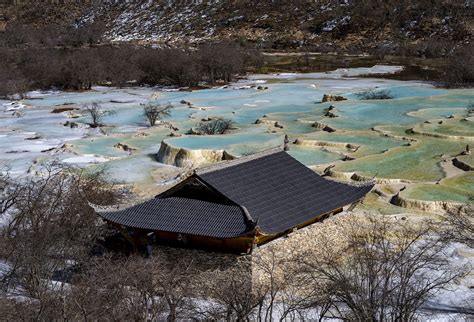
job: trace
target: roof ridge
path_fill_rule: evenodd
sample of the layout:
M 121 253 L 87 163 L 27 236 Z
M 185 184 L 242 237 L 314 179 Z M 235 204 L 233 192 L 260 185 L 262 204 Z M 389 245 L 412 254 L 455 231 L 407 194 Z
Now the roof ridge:
M 120 211 L 139 205 L 150 201 L 156 199 L 154 198 L 144 198 L 142 199 L 137 199 L 130 202 L 104 206 L 95 204 L 89 201 L 87 201 L 89 206 L 97 213 L 115 212 Z
M 247 209 L 243 210 L 241 206 L 237 204 L 235 205 L 230 205 L 214 202 L 198 199 L 182 197 L 178 197 L 158 198 L 154 197 L 152 198 L 146 198 L 138 200 L 134 200 L 133 202 L 123 203 L 113 205 L 109 205 L 105 206 L 94 204 L 88 201 L 89 206 L 94 209 L 95 212 L 100 213 L 108 213 L 117 212 L 129 209 L 135 206 L 144 204 L 145 203 L 153 201 L 161 201 L 171 199 L 184 199 L 191 200 L 198 203 L 217 204 L 223 206 L 229 206 L 239 208 L 243 211 L 244 215 L 247 220 L 254 221 L 249 215 Z
M 240 164 L 244 163 L 270 155 L 280 152 L 284 152 L 282 145 L 275 147 L 257 152 L 253 154 L 247 156 L 243 156 L 232 160 L 225 160 L 202 168 L 198 168 L 194 170 L 198 175 L 207 173 L 223 169 Z

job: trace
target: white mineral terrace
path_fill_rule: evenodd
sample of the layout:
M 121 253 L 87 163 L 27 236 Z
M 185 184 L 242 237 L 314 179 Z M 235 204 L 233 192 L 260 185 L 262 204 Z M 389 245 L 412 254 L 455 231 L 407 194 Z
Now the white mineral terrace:
M 106 167 L 111 179 L 132 184 L 143 194 L 152 195 L 177 182 L 180 174 L 193 168 L 253 153 L 281 145 L 285 134 L 290 138 L 290 154 L 317 171 L 344 180 L 364 180 L 376 177 L 378 191 L 386 198 L 373 194 L 366 203 L 396 213 L 396 205 L 417 211 L 440 212 L 465 203 L 473 203 L 474 196 L 474 157 L 465 150 L 468 144 L 474 145 L 473 91 L 467 90 L 446 90 L 421 82 L 383 79 L 381 75 L 401 71 L 401 66 L 375 66 L 370 68 L 339 69 L 329 73 L 251 75 L 245 80 L 217 88 L 195 91 L 184 91 L 144 87 L 123 89 L 99 87 L 87 92 L 31 92 L 28 99 L 13 101 L 0 101 L 0 164 L 14 175 L 35 174 L 45 162 L 53 160 L 84 167 Z M 236 128 L 226 135 L 190 135 L 186 133 L 201 122 L 216 117 L 232 118 Z M 143 114 L 144 104 L 168 104 L 175 106 L 170 115 L 154 127 L 148 126 Z M 92 129 L 82 105 L 97 102 L 105 109 L 116 112 L 103 119 L 104 127 Z M 356 94 L 367 90 L 388 90 L 394 99 L 380 100 L 363 100 Z M 324 95 L 329 101 L 322 103 Z

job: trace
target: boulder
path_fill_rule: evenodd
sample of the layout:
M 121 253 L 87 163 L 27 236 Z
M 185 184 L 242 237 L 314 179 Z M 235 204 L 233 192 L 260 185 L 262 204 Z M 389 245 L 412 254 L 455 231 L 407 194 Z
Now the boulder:
M 74 128 L 78 128 L 79 126 L 79 124 L 75 122 L 66 121 L 63 125 L 67 127 Z
M 317 128 L 317 129 L 331 133 L 336 131 L 337 130 L 331 127 L 326 124 L 318 122 L 314 122 L 312 125 L 312 127 Z
M 324 94 L 322 100 L 323 104 L 325 102 L 342 101 L 347 100 L 347 99 L 341 96 L 335 95 Z
M 78 110 L 79 110 L 78 108 L 62 106 L 58 107 L 57 107 L 52 110 L 51 113 L 57 114 L 69 111 Z
M 27 140 L 34 140 L 41 139 L 41 136 L 37 135 L 30 137 L 24 139 Z
M 327 111 L 324 115 L 325 117 L 334 118 L 338 117 L 339 116 L 333 113 L 334 112 Z
M 121 143 L 118 143 L 113 146 L 113 147 L 124 151 L 127 152 L 132 153 L 132 152 L 137 150 L 138 149 L 129 146 L 129 145 Z

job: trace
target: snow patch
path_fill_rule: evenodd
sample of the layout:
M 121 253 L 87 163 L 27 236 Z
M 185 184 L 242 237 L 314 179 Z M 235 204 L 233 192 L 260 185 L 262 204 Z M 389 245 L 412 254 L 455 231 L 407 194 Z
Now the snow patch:
M 72 164 L 94 164 L 101 163 L 109 161 L 107 158 L 94 155 L 84 155 L 82 156 L 72 157 L 62 160 L 63 163 Z

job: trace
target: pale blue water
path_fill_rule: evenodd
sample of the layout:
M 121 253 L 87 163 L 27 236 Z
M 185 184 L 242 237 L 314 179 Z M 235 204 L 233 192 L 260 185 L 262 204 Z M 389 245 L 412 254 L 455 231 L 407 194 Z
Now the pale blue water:
M 174 138 L 167 139 L 167 142 L 172 145 L 189 149 L 224 149 L 230 146 L 238 144 L 244 144 L 261 145 L 273 140 L 276 145 L 283 141 L 283 137 L 265 133 L 259 133 L 259 128 L 256 129 L 252 129 L 247 132 L 230 135 L 211 135 L 205 136 L 197 135 Z
M 302 163 L 308 166 L 328 163 L 333 162 L 337 160 L 341 160 L 342 156 L 339 154 L 333 153 L 320 149 L 308 148 L 304 148 L 297 146 L 292 146 L 289 152 L 290 156 L 291 155 Z
M 25 100 L 24 117 L 12 117 L 12 112 L 0 112 L 0 163 L 10 165 L 19 173 L 28 169 L 34 161 L 41 162 L 55 158 L 63 159 L 72 156 L 70 152 L 51 153 L 42 151 L 68 143 L 77 155 L 91 155 L 110 159 L 104 164 L 110 167 L 111 178 L 131 183 L 152 182 L 151 172 L 160 170 L 161 165 L 151 156 L 159 150 L 161 141 L 165 139 L 169 144 L 188 149 L 223 149 L 238 155 L 244 155 L 281 145 L 285 134 L 290 136 L 291 141 L 300 138 L 360 145 L 359 151 L 351 154 L 358 158 L 356 162 L 344 162 L 341 167 L 369 174 L 380 173 L 388 177 L 409 176 L 437 178 L 443 175 L 436 163 L 441 158 L 438 152 L 424 145 L 417 149 L 404 148 L 381 156 L 373 156 L 406 144 L 406 141 L 386 137 L 370 129 L 375 126 L 396 126 L 401 132 L 429 119 L 463 114 L 469 104 L 474 102 L 474 91 L 440 89 L 424 83 L 412 81 L 408 82 L 376 78 L 361 78 L 319 73 L 292 76 L 288 78 L 268 75 L 254 75 L 252 79 L 266 78 L 269 82 L 255 85 L 267 86 L 268 90 L 260 91 L 255 88 L 237 90 L 232 88 L 247 84 L 243 82 L 228 87 L 188 92 L 184 91 L 166 92 L 151 88 L 97 88 L 93 91 L 64 93 L 58 92 L 33 94 L 40 99 Z M 72 107 L 82 109 L 84 104 L 97 102 L 105 109 L 114 111 L 113 115 L 106 116 L 102 121 L 108 126 L 100 130 L 87 128 L 90 119 L 87 115 L 74 119 L 68 118 L 67 114 L 50 114 L 51 110 L 60 104 L 73 103 Z M 291 144 L 290 154 L 307 165 L 327 164 L 341 159 L 346 150 L 303 147 Z M 238 128 L 229 134 L 218 136 L 192 136 L 184 134 L 192 127 L 196 127 L 202 119 L 210 117 L 225 117 L 233 120 Z M 174 106 L 170 116 L 163 119 L 179 129 L 174 131 L 162 125 L 150 130 L 143 116 L 143 106 L 148 103 L 170 104 Z M 363 101 L 356 96 L 358 92 L 373 88 L 388 90 L 395 98 L 390 100 Z M 320 103 L 324 94 L 341 95 L 349 99 L 345 101 Z M 255 125 L 255 121 L 265 115 L 267 120 L 278 121 L 284 128 L 279 129 L 267 124 Z M 331 133 L 318 130 L 310 125 L 317 121 L 335 128 L 337 132 Z M 136 150 L 131 154 L 113 147 L 118 143 L 127 144 Z M 328 118 L 323 115 L 330 105 L 335 105 L 337 118 Z M 443 150 L 453 154 L 460 144 L 442 143 Z M 72 129 L 63 125 L 67 120 L 84 124 L 84 128 Z M 429 165 L 426 175 L 419 174 L 424 165 L 416 165 L 416 160 L 426 160 Z M 38 134 L 41 139 L 30 141 L 24 139 Z M 194 108 L 181 104 L 181 100 L 192 102 Z M 404 164 L 410 164 L 415 170 L 404 170 Z M 184 136 L 170 138 L 171 131 Z M 22 150 L 17 153 L 5 153 L 13 150 Z M 407 113 L 417 111 L 413 116 Z M 437 145 L 430 141 L 430 147 Z M 0 101 L 1 106 L 8 102 Z M 361 69 L 364 73 L 371 70 Z

